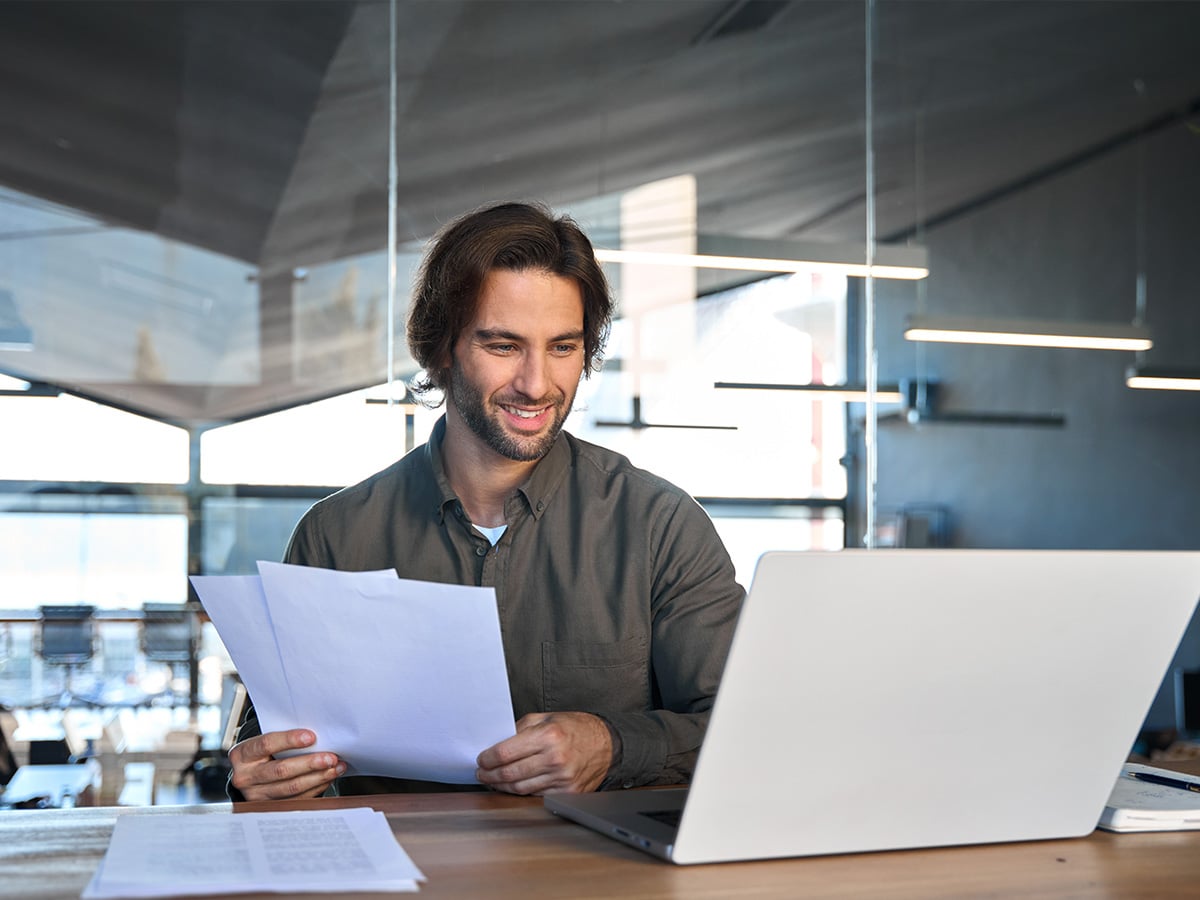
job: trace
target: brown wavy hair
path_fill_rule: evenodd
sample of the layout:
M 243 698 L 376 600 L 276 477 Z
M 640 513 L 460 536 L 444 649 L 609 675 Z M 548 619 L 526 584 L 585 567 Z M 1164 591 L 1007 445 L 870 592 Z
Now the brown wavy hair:
M 581 289 L 584 311 L 584 376 L 599 370 L 611 323 L 613 304 L 608 284 L 588 238 L 569 216 L 556 216 L 542 204 L 509 202 L 475 210 L 448 224 L 435 238 L 419 270 L 413 299 L 407 318 L 407 342 L 412 356 L 426 373 L 410 386 L 419 397 L 436 389 L 444 391 L 448 383 L 453 348 L 460 335 L 475 316 L 483 280 L 491 270 L 523 271 L 538 270 L 573 279 Z

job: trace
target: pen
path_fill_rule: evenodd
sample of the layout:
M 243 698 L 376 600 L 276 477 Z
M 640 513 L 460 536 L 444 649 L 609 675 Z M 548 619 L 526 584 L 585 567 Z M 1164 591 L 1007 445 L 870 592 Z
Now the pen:
M 1186 781 L 1161 775 L 1141 772 L 1128 772 L 1129 776 L 1135 779 L 1174 788 L 1200 793 L 1200 783 Z

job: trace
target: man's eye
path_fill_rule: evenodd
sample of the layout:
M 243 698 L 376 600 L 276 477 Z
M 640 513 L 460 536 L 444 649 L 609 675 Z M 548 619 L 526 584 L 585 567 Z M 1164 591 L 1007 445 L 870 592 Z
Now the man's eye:
M 577 346 L 573 344 L 559 344 L 554 347 L 555 352 L 562 355 L 568 355 L 575 352 L 577 348 Z
M 502 343 L 500 344 L 493 344 L 489 347 L 493 352 L 504 353 L 509 353 L 515 351 L 515 345 L 510 343 Z

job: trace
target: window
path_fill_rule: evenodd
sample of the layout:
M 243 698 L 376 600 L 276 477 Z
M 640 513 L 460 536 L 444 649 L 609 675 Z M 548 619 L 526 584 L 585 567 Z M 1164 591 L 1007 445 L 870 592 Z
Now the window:
M 382 385 L 208 431 L 201 436 L 201 479 L 210 484 L 306 485 L 343 486 L 360 480 L 397 460 L 411 444 L 424 442 L 439 414 L 423 408 L 367 401 L 387 398 L 387 387 Z
M 56 397 L 0 396 L 0 417 L 7 435 L 14 436 L 0 442 L 0 478 L 17 481 L 33 481 L 185 484 L 188 479 L 188 436 L 185 430 L 72 396 L 63 395 Z
M 0 545 L 3 563 L 0 567 L 0 593 L 7 607 L 29 609 L 52 604 L 88 604 L 103 608 L 132 608 L 147 602 L 185 602 L 188 548 L 186 506 L 180 498 L 143 498 L 113 494 L 36 493 L 0 496 Z

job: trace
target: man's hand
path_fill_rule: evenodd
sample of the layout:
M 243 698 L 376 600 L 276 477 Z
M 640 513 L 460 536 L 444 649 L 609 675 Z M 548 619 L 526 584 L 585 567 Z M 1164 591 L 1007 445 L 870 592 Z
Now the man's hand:
M 229 751 L 229 758 L 233 768 L 232 785 L 241 791 L 246 800 L 311 798 L 321 795 L 333 780 L 345 772 L 346 766 L 335 754 L 324 752 L 299 755 L 277 760 L 273 755 L 292 749 L 301 749 L 312 745 L 317 740 L 313 733 L 305 729 L 294 729 L 287 731 L 266 733 L 240 742 Z
M 580 793 L 596 790 L 605 778 L 612 760 L 612 740 L 607 724 L 597 716 L 579 712 L 529 713 L 517 723 L 515 736 L 484 750 L 478 757 L 477 777 L 480 782 L 500 791 L 525 795 L 557 792 Z

